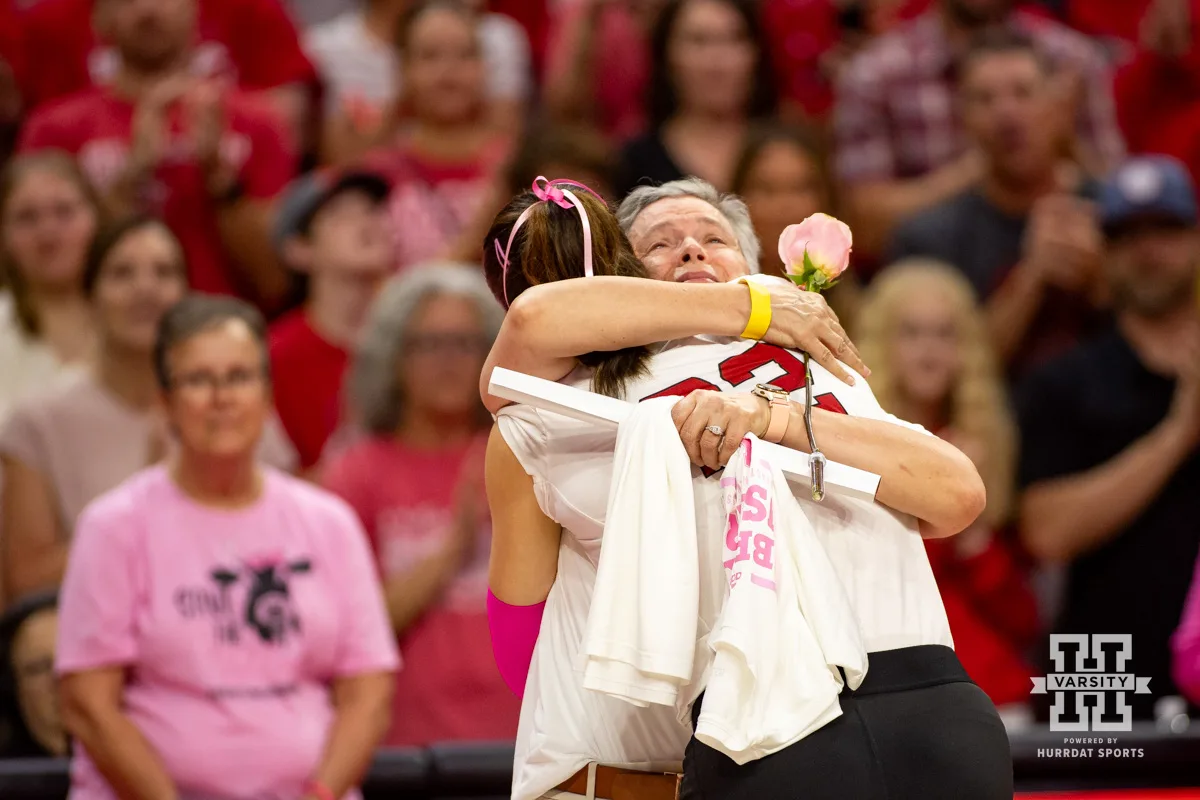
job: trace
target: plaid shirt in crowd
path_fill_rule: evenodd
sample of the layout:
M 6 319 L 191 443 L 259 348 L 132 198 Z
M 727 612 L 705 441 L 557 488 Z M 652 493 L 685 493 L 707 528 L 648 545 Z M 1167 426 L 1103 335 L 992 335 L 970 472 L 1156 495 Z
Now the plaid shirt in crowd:
M 966 141 L 956 113 L 954 91 L 955 56 L 937 12 L 932 10 L 900 29 L 878 39 L 851 60 L 838 81 L 834 114 L 837 177 L 848 183 L 917 177 L 952 160 L 964 152 Z M 1078 123 L 1082 146 L 1103 166 L 1111 166 L 1123 156 L 1124 147 L 1115 116 L 1110 69 L 1099 48 L 1087 38 L 1058 23 L 1019 11 L 1011 16 L 1012 25 L 1030 36 L 1052 63 L 1078 72 L 1084 88 Z

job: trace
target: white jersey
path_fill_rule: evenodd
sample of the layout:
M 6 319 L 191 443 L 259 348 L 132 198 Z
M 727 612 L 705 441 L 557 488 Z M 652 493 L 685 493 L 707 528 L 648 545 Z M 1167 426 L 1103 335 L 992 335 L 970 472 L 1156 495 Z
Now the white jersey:
M 533 800 L 568 778 L 590 761 L 644 768 L 678 765 L 691 732 L 683 712 L 663 707 L 640 708 L 583 689 L 580 652 L 599 555 L 617 432 L 525 406 L 509 406 L 498 417 L 501 433 L 534 482 L 539 507 L 564 527 L 557 578 L 548 598 L 524 696 L 516 745 L 513 800 Z M 801 505 L 825 547 L 859 621 L 862 638 L 868 652 L 925 644 L 953 645 L 945 613 L 915 518 L 892 511 L 879 504 L 827 495 L 820 504 L 799 491 Z M 650 362 L 650 376 L 630 382 L 625 398 L 638 401 L 660 395 L 685 395 L 698 388 L 743 393 L 759 383 L 771 383 L 791 392 L 793 400 L 804 400 L 805 370 L 800 355 L 768 343 L 700 336 L 663 345 Z M 700 645 L 719 615 L 727 591 L 722 556 L 725 517 L 719 477 L 693 467 L 700 573 L 700 621 L 697 636 Z M 885 413 L 864 380 L 847 385 L 813 362 L 814 402 L 823 409 L 923 429 Z M 706 647 L 698 646 L 693 684 L 681 699 L 689 706 L 702 689 L 711 658 Z M 590 371 L 578 369 L 562 382 L 581 388 L 590 388 Z

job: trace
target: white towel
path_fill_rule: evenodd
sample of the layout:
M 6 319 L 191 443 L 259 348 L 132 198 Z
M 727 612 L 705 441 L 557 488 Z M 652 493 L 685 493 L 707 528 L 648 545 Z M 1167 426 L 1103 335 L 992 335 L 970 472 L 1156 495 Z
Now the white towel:
M 675 705 L 679 687 L 691 679 L 696 640 L 699 598 L 698 556 L 691 465 L 670 414 L 679 397 L 663 397 L 640 402 L 619 429 L 598 570 L 584 640 L 584 686 L 642 706 L 650 704 Z
M 695 737 L 741 764 L 782 750 L 841 715 L 838 696 L 844 683 L 837 667 L 844 668 L 851 688 L 858 688 L 867 671 L 867 655 L 859 634 L 859 624 L 836 573 L 781 470 L 764 459 L 758 438 L 748 435 L 725 469 L 722 484 L 728 517 L 724 559 L 730 590 L 709 642 L 715 653 Z

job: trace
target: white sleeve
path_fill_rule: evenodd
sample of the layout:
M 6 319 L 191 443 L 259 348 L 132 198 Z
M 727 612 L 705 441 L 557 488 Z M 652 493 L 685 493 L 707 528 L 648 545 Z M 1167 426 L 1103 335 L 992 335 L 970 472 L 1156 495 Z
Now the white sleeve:
M 480 32 L 487 75 L 487 87 L 489 98 L 508 100 L 527 100 L 531 93 L 532 73 L 530 44 L 524 30 L 519 23 L 501 14 L 486 14 Z
M 517 403 L 503 408 L 495 419 L 501 434 L 527 473 L 533 478 L 535 497 L 543 513 L 579 535 L 599 537 L 603 527 L 617 431 L 597 426 Z
M 540 508 L 549 518 L 557 520 L 555 494 L 550 483 L 547 445 L 549 436 L 543 417 L 537 409 L 526 405 L 515 404 L 504 407 L 496 417 L 496 423 L 503 438 L 528 475 L 533 479 L 535 495 Z

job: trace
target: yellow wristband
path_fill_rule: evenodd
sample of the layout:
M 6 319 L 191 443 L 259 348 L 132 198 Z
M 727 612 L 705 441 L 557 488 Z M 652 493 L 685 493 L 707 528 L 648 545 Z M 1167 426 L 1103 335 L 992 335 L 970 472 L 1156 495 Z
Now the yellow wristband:
M 770 292 L 744 276 L 738 281 L 747 286 L 750 293 L 751 305 L 751 311 L 745 328 L 741 334 L 742 338 L 759 340 L 765 335 L 769 328 L 772 317 Z

